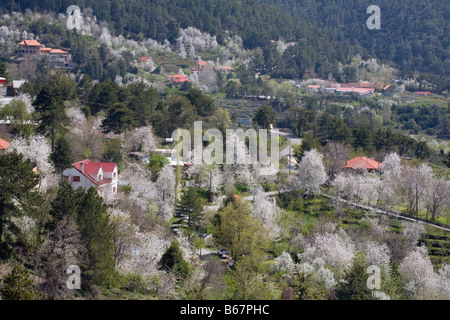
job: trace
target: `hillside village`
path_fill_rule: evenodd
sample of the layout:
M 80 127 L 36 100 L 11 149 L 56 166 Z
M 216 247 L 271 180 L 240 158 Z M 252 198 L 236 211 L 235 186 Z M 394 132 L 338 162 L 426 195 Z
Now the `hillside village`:
M 123 37 L 87 9 L 82 12 L 83 24 L 78 30 L 68 30 L 65 14 L 31 12 L 3 14 L 0 19 L 0 170 L 0 299 L 52 300 L 83 299 L 290 300 L 395 300 L 450 299 L 450 108 L 448 88 L 438 76 L 405 72 L 375 58 L 354 54 L 323 77 L 318 70 L 308 69 L 299 77 L 282 77 L 267 71 L 267 54 L 259 47 L 249 48 L 238 34 L 227 33 L 223 40 L 193 27 L 180 28 L 176 39 L 160 41 L 142 36 Z M 225 137 L 228 129 L 247 131 L 248 137 L 242 141 L 245 164 L 194 163 L 194 153 L 178 152 L 175 133 L 182 129 L 194 133 L 194 122 L 202 122 L 202 148 L 211 150 L 219 134 Z M 252 129 L 260 146 L 268 155 L 274 137 L 279 143 L 279 169 L 275 175 L 264 175 L 264 164 L 249 163 Z M 80 289 L 72 290 L 65 285 L 69 265 L 80 266 L 83 277 Z M 362 271 L 373 265 L 380 269 L 381 288 L 366 288 L 368 274 Z M 296 45 L 281 38 L 267 40 L 270 50 L 282 54 Z

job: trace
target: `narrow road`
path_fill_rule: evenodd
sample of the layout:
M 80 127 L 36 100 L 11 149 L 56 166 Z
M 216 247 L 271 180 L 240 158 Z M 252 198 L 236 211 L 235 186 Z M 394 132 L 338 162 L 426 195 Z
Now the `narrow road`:
M 424 224 L 443 230 L 450 232 L 450 227 L 441 226 L 433 223 L 434 222 L 423 221 L 402 215 L 398 212 L 389 211 L 381 209 L 367 205 L 350 201 L 340 198 L 334 197 L 324 193 L 319 194 L 325 197 L 334 200 L 338 200 L 347 204 L 364 210 L 371 211 L 377 214 L 381 214 L 412 222 Z M 264 194 L 270 197 L 279 194 L 292 191 L 294 190 L 282 190 L 278 191 L 265 192 Z M 251 196 L 241 198 L 248 201 L 253 201 L 255 196 L 251 195 Z

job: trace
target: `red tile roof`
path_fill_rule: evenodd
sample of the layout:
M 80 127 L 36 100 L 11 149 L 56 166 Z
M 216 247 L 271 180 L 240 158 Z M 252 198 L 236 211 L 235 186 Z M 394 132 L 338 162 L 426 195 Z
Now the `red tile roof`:
M 356 157 L 347 161 L 345 167 L 348 168 L 364 168 L 368 170 L 379 170 L 382 164 L 372 159 L 365 157 Z
M 140 58 L 140 61 L 143 62 L 147 61 L 149 58 L 150 57 L 144 57 L 144 56 Z
M 207 65 L 207 62 L 203 61 L 201 61 L 200 60 L 199 65 Z
M 10 143 L 0 138 L 0 150 L 6 150 L 10 145 Z
M 309 85 L 308 84 L 307 88 L 318 89 L 320 88 L 320 85 L 311 85 L 313 84 Z
M 51 51 L 52 49 L 53 48 L 45 47 L 43 48 L 41 48 L 40 51 L 43 52 L 47 52 L 47 53 Z
M 64 51 L 60 49 L 53 49 L 48 53 L 53 54 L 65 54 L 69 52 L 65 51 Z
M 415 93 L 419 95 L 431 95 L 432 93 L 428 91 L 416 91 Z
M 174 75 L 170 75 L 167 77 L 172 78 L 173 78 L 173 81 L 176 82 L 180 83 L 188 81 L 189 82 L 191 82 L 191 80 L 190 80 L 185 76 L 178 74 Z
M 39 41 L 33 40 L 24 40 L 20 42 L 19 45 L 34 46 L 41 46 L 41 43 L 37 42 Z
M 86 159 L 72 164 L 77 170 L 81 172 L 84 176 L 97 185 L 102 185 L 111 182 L 111 179 L 103 179 L 98 181 L 90 176 L 92 175 L 97 176 L 101 167 L 103 173 L 107 172 L 112 173 L 116 167 L 116 163 L 100 162 L 93 162 L 88 159 Z M 83 171 L 81 171 L 81 163 L 83 163 Z

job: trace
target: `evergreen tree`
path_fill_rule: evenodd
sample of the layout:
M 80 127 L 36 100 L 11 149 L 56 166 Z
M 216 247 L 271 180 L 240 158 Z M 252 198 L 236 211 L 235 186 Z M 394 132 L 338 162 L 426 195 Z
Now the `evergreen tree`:
M 345 281 L 340 283 L 336 291 L 336 297 L 341 300 L 372 300 L 372 295 L 370 290 L 367 285 L 367 280 L 370 274 L 366 272 L 369 266 L 368 261 L 363 252 L 358 252 L 354 258 L 353 265 L 350 270 L 348 270 L 344 278 Z
M 257 110 L 255 117 L 254 118 L 254 119 L 257 124 L 263 128 L 266 129 L 270 128 L 270 124 L 274 124 L 276 118 L 276 114 L 271 107 L 264 104 Z
M 33 284 L 33 280 L 30 278 L 30 274 L 22 265 L 16 265 L 12 270 L 3 280 L 3 285 L 0 290 L 0 294 L 3 300 L 41 300 L 42 296 Z
M 104 133 L 112 132 L 116 134 L 120 134 L 128 130 L 130 130 L 137 125 L 135 120 L 133 111 L 132 111 L 122 104 L 117 104 L 110 108 L 106 117 L 102 122 L 101 127 Z
M 188 226 L 191 231 L 199 231 L 199 224 L 203 218 L 203 202 L 194 188 L 188 188 L 183 194 L 177 208 L 177 213 L 181 215 L 182 214 L 188 216 Z
M 73 157 L 71 151 L 70 146 L 67 140 L 63 137 L 61 137 L 57 142 L 54 150 L 51 155 L 51 159 L 53 162 L 56 169 L 62 174 L 62 171 L 67 168 L 70 167 L 73 161 Z
M 52 201 L 51 206 L 49 213 L 51 217 L 51 221 L 47 222 L 46 228 L 49 230 L 53 230 L 56 224 L 60 221 L 65 217 L 70 217 L 74 219 L 76 218 L 78 211 L 78 200 L 76 192 L 68 182 L 62 179 L 59 186 L 58 191 L 56 198 Z
M 66 115 L 61 92 L 60 92 L 58 88 L 51 87 L 50 84 L 45 84 L 43 88 L 39 92 L 34 103 L 36 115 L 39 121 L 39 125 L 37 131 L 51 137 L 52 153 L 54 150 L 55 138 L 58 133 L 63 134 L 66 130 L 65 126 L 70 124 L 69 118 Z
M 183 257 L 183 253 L 178 242 L 179 241 L 174 240 L 164 254 L 163 254 L 159 263 L 162 270 L 174 272 L 174 273 L 182 278 L 184 278 L 189 275 L 190 271 L 189 264 L 185 261 Z
M 89 288 L 93 285 L 106 286 L 113 284 L 115 273 L 115 264 L 114 231 L 109 219 L 107 211 L 108 206 L 104 203 L 102 198 L 98 194 L 95 188 L 91 187 L 87 192 L 81 189 L 77 191 L 76 196 L 79 202 L 78 210 L 77 223 L 79 227 L 81 239 L 86 244 L 86 261 L 82 269 L 85 276 L 82 285 L 85 289 Z
M 11 231 L 17 230 L 11 218 L 16 217 L 21 215 L 32 214 L 41 203 L 41 199 L 40 195 L 35 189 L 39 182 L 39 177 L 33 172 L 33 168 L 29 160 L 24 160 L 22 155 L 12 152 L 4 155 L 0 155 L 0 244 L 6 227 Z

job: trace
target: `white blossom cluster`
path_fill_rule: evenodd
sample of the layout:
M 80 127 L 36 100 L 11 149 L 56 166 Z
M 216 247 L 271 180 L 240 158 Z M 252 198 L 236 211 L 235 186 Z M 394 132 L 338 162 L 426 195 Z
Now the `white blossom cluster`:
M 188 27 L 187 29 L 180 29 L 180 36 L 177 40 L 177 51 L 179 55 L 183 58 L 189 58 L 193 59 L 196 58 L 196 50 L 201 51 L 210 50 L 216 48 L 218 45 L 216 38 L 216 36 L 212 36 L 208 33 L 204 33 L 197 29 L 192 27 Z
M 352 265 L 354 256 L 356 252 L 355 246 L 350 238 L 344 234 L 330 233 L 326 233 L 322 234 L 316 234 L 310 243 L 306 244 L 304 253 L 299 254 L 299 258 L 307 262 L 311 262 L 316 258 L 321 258 L 327 264 L 334 267 L 338 270 L 342 270 L 343 271 L 349 269 Z
M 267 231 L 270 238 L 276 238 L 280 233 L 280 229 L 278 225 L 278 220 L 279 210 L 273 200 L 268 197 L 264 192 L 263 188 L 257 188 L 254 194 L 254 201 L 252 207 L 252 216 L 260 221 Z
M 20 137 L 15 138 L 11 143 L 10 148 L 7 149 L 8 153 L 14 150 L 23 155 L 25 159 L 29 159 L 33 165 L 36 165 L 37 171 L 40 176 L 39 189 L 44 192 L 48 190 L 51 186 L 56 186 L 58 182 L 58 178 L 55 172 L 53 165 L 50 161 L 51 148 L 45 137 L 38 135 L 33 135 L 28 138 Z

